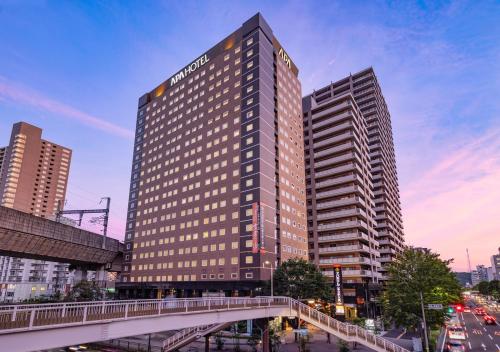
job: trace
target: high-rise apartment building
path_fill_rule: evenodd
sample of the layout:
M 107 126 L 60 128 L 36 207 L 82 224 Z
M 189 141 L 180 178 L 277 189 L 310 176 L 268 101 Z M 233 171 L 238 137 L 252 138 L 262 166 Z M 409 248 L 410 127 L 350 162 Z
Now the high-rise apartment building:
M 344 300 L 348 315 L 355 314 L 349 310 L 359 308 L 356 299 L 357 295 L 365 300 L 366 294 L 360 291 L 367 288 L 369 282 L 378 282 L 380 267 L 373 198 L 373 189 L 369 157 L 367 124 L 350 91 L 331 85 L 303 98 L 307 196 L 310 260 L 319 267 L 326 276 L 334 277 L 334 265 L 341 265 L 344 285 Z
M 385 277 L 385 265 L 394 260 L 395 256 L 404 249 L 404 235 L 395 155 L 391 117 L 375 73 L 371 67 L 348 77 L 350 89 L 360 110 L 368 125 L 369 148 L 375 208 L 380 257 L 382 281 Z
M 14 124 L 9 144 L 5 149 L 0 184 L 1 205 L 28 213 L 43 217 L 51 216 L 56 213 L 58 201 L 64 200 L 71 157 L 71 150 L 41 138 L 42 129 L 23 122 Z
M 125 242 L 126 248 L 122 279 L 122 288 L 139 286 L 153 289 L 157 295 L 170 294 L 172 289 L 191 290 L 183 294 L 198 294 L 209 289 L 232 291 L 253 289 L 262 280 L 270 280 L 270 270 L 280 262 L 293 257 L 307 258 L 307 242 L 301 89 L 297 68 L 261 15 L 257 14 L 219 43 L 196 58 L 157 87 L 139 99 Z
M 391 121 L 389 112 L 373 69 L 369 68 L 340 80 L 314 92 L 311 99 L 318 99 L 317 104 L 321 104 L 341 94 L 351 94 L 366 124 L 368 140 L 369 161 L 370 165 L 369 169 L 373 185 L 373 199 L 376 224 L 375 228 L 379 245 L 380 256 L 379 260 L 382 264 L 381 273 L 385 274 L 384 265 L 394 259 L 395 255 L 403 249 L 404 243 L 404 238 L 394 148 Z M 315 218 L 314 212 L 310 215 Z
M 43 217 L 53 217 L 57 211 L 58 201 L 63 201 L 65 197 L 72 150 L 41 138 L 42 132 L 41 128 L 22 122 L 13 125 L 9 146 L 0 149 L 0 205 Z M 0 297 L 1 301 L 16 301 L 44 294 L 48 294 L 61 289 L 67 283 L 69 276 L 68 264 L 0 256 L 0 284 L 1 288 Z
M 492 255 L 490 259 L 493 273 L 493 279 L 496 280 L 500 280 L 500 247 L 498 250 L 499 254 L 493 255 Z
M 384 279 L 384 265 L 392 260 L 403 248 L 403 230 L 391 124 L 389 112 L 373 69 L 369 68 L 324 87 L 303 99 L 309 239 L 310 259 L 328 275 L 333 275 L 333 265 L 341 265 L 346 298 L 347 307 L 361 309 L 359 302 L 363 301 L 369 283 L 376 283 Z

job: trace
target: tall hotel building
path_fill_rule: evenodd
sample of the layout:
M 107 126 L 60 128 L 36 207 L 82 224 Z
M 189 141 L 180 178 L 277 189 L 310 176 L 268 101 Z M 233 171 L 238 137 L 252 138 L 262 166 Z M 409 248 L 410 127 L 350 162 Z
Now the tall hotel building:
M 257 14 L 230 35 L 139 99 L 126 232 L 126 248 L 121 289 L 142 287 L 155 297 L 168 294 L 199 295 L 208 290 L 224 290 L 227 294 L 252 290 L 263 280 L 269 280 L 271 268 L 292 257 L 307 258 L 307 241 L 301 87 L 297 77 L 298 70 L 261 15 Z
M 342 269 L 346 307 L 364 311 L 370 285 L 384 279 L 383 264 L 392 260 L 395 254 L 402 250 L 403 234 L 390 115 L 374 73 L 370 68 L 322 88 L 303 98 L 308 219 L 310 259 L 327 275 L 333 276 L 333 265 L 340 265 Z

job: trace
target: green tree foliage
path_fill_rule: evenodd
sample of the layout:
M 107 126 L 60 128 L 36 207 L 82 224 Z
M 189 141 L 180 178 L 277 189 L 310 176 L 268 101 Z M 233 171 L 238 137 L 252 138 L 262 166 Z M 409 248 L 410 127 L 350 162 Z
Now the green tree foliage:
M 101 290 L 95 282 L 91 282 L 84 280 L 73 286 L 72 290 L 70 292 L 67 297 L 67 300 L 72 301 L 93 301 L 102 300 L 103 296 Z
M 332 288 L 326 277 L 322 274 L 316 266 L 302 259 L 291 259 L 279 265 L 274 273 L 274 289 L 276 295 L 288 296 L 297 299 L 320 299 L 326 301 L 331 301 L 332 297 Z
M 422 292 L 425 304 L 433 303 L 446 305 L 461 302 L 461 288 L 459 283 L 449 267 L 451 260 L 441 260 L 438 254 L 407 248 L 388 268 L 388 280 L 383 297 L 384 315 L 387 320 L 399 326 L 414 330 L 420 324 L 421 318 L 420 292 Z M 443 324 L 446 314 L 445 310 L 426 310 L 426 317 L 429 327 L 438 327 Z
M 493 280 L 489 282 L 485 281 L 481 282 L 474 287 L 474 289 L 478 290 L 481 294 L 489 296 L 493 296 L 496 300 L 500 300 L 500 281 L 498 280 Z

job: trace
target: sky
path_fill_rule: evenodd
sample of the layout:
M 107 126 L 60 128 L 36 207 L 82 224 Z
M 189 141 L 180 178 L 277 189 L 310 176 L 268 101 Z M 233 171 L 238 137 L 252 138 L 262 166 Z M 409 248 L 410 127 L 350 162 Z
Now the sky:
M 110 235 L 123 240 L 130 176 L 134 132 L 138 98 L 218 42 L 257 12 L 261 12 L 298 67 L 304 95 L 329 83 L 371 66 L 375 69 L 391 114 L 395 145 L 404 224 L 407 244 L 432 248 L 444 258 L 454 258 L 453 269 L 467 270 L 466 247 L 470 251 L 471 265 L 487 264 L 500 245 L 500 15 L 500 3 L 496 1 L 402 1 L 184 1 L 22 1 L 0 0 L 0 144 L 7 144 L 12 124 L 23 120 L 43 128 L 43 137 L 73 149 L 66 208 L 100 208 L 100 197 L 111 196 Z

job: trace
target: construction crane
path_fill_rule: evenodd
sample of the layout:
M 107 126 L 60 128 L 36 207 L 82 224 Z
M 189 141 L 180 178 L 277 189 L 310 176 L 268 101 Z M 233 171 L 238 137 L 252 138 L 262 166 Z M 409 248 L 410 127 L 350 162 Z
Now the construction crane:
M 106 208 L 102 209 L 95 209 L 63 210 L 61 201 L 58 201 L 58 210 L 56 216 L 56 221 L 60 222 L 62 214 L 63 215 L 75 214 L 79 215 L 78 226 L 81 226 L 82 220 L 84 214 L 103 214 L 102 217 L 92 219 L 92 222 L 96 223 L 98 220 L 102 219 L 103 231 L 103 237 L 102 248 L 105 248 L 107 232 L 108 223 L 110 206 L 111 198 L 109 197 L 104 197 L 100 200 L 99 204 L 101 204 L 103 200 L 106 200 Z

